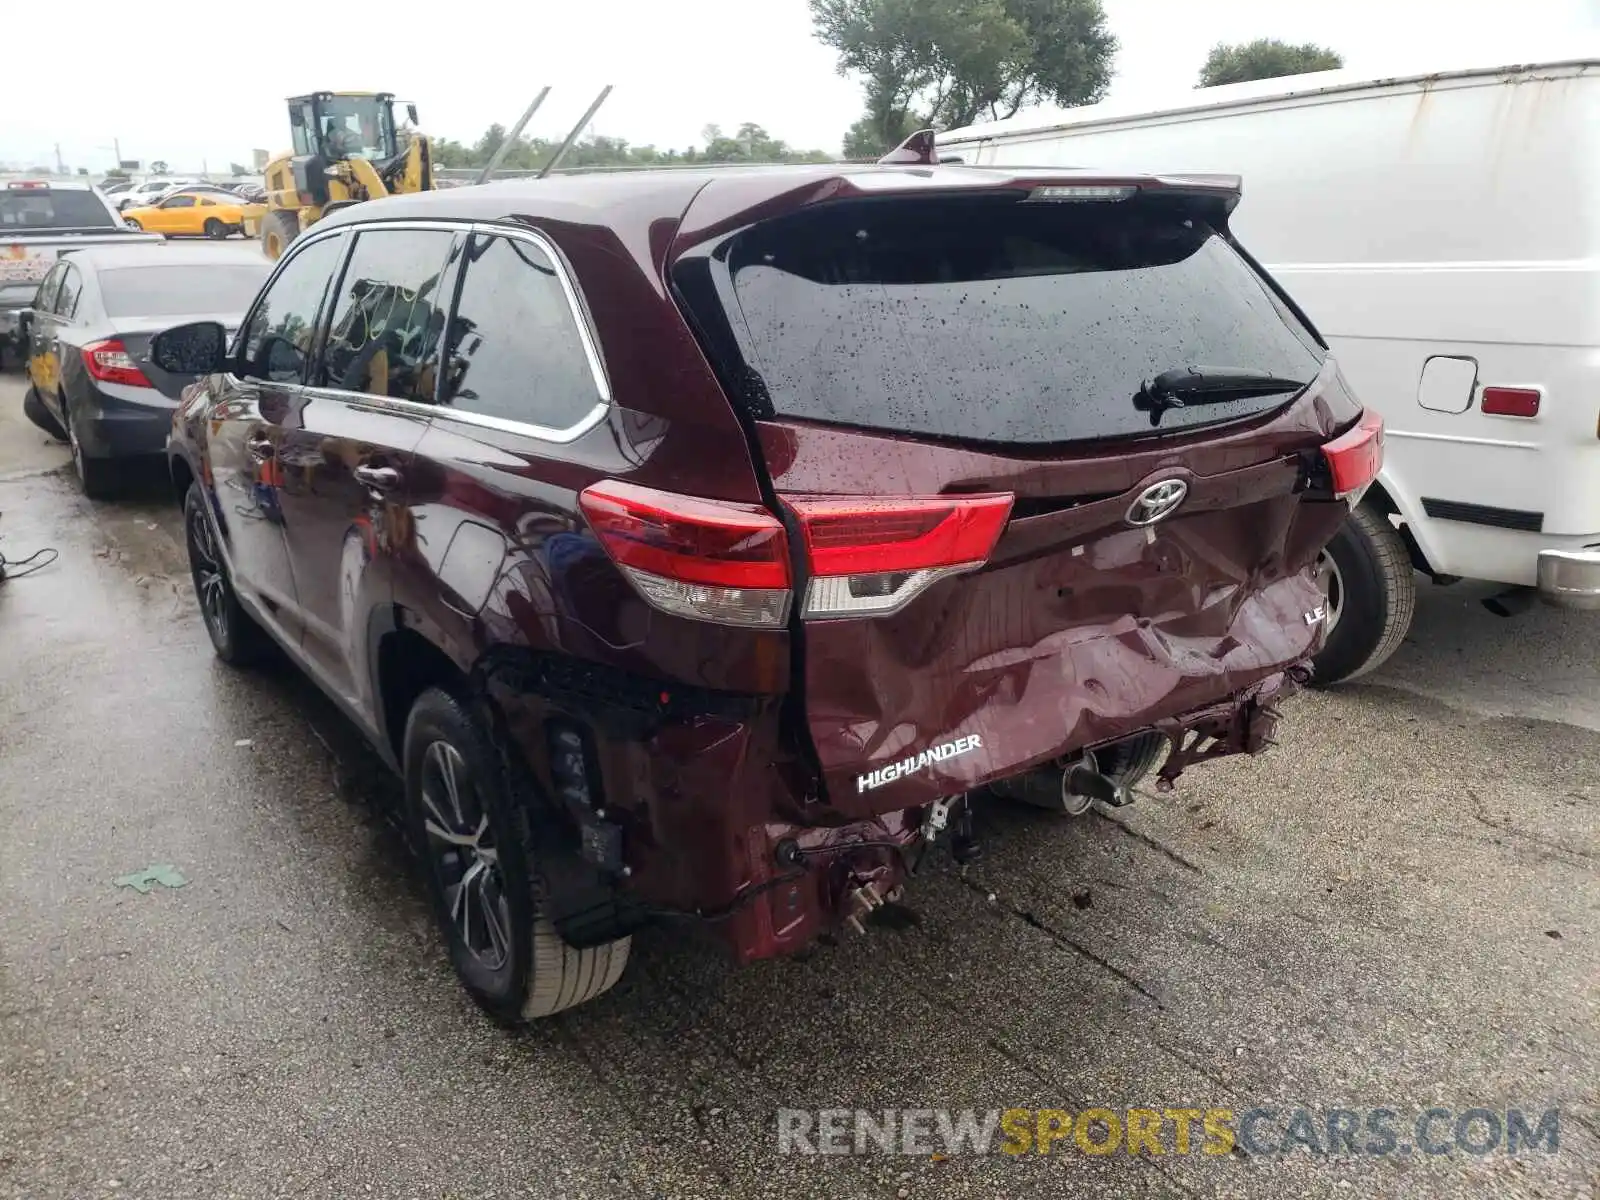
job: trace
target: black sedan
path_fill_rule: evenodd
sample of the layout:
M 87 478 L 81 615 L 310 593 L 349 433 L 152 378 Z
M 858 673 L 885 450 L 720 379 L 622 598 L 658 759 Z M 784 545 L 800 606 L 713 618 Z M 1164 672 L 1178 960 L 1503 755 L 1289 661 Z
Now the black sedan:
M 187 320 L 218 320 L 233 332 L 273 266 L 255 248 L 158 244 L 121 247 L 90 247 L 64 254 L 42 282 L 20 332 L 27 345 L 29 386 L 24 409 L 35 424 L 70 443 L 76 469 L 86 495 L 100 499 L 114 492 L 121 460 L 162 455 L 175 404 L 193 377 L 170 375 L 148 362 L 145 353 L 151 334 Z

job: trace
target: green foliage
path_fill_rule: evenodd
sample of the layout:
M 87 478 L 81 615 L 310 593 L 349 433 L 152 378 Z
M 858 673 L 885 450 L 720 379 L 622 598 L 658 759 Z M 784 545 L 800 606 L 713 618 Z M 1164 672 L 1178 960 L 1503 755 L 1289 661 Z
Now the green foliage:
M 1066 107 L 1102 99 L 1109 85 L 1117 42 L 1108 29 L 1100 0 L 808 0 L 819 40 L 839 52 L 839 72 L 861 76 L 865 87 L 866 112 L 845 136 L 846 157 L 872 157 L 887 151 L 920 127 L 950 128 L 1013 116 L 1025 105 L 1047 101 Z
M 703 145 L 682 150 L 633 145 L 623 138 L 595 135 L 577 141 L 562 161 L 562 168 L 676 165 L 699 163 L 758 162 L 826 162 L 830 157 L 819 151 L 801 151 L 772 136 L 761 126 L 746 122 L 728 135 L 717 125 L 708 125 L 702 132 Z M 494 123 L 471 145 L 443 137 L 433 141 L 434 164 L 444 168 L 470 168 L 484 166 L 506 140 L 507 129 Z M 537 170 L 549 161 L 559 147 L 559 140 L 525 137 L 509 149 L 500 166 L 504 170 Z
M 149 169 L 152 174 L 159 175 L 166 175 L 169 171 L 169 167 L 166 161 L 162 160 L 155 160 L 149 164 Z
M 233 161 L 230 165 L 230 174 L 235 178 L 247 176 L 251 173 L 250 169 L 239 163 Z
M 1342 56 L 1336 52 L 1313 44 L 1291 45 L 1275 39 L 1260 39 L 1237 45 L 1219 44 L 1213 47 L 1200 73 L 1198 87 L 1204 87 L 1336 69 L 1345 65 Z

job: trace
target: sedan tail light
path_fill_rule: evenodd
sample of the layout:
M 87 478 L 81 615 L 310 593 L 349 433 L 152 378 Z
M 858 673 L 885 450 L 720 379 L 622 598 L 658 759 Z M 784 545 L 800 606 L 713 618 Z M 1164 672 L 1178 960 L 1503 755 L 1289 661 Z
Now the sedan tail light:
M 793 587 L 788 539 L 781 521 L 759 506 L 689 497 L 607 480 L 585 490 L 580 499 L 582 509 L 607 552 L 648 602 L 665 612 L 724 623 L 777 629 L 787 622 Z M 956 497 L 854 498 L 789 497 L 783 501 L 800 530 L 808 576 L 802 615 L 811 619 L 882 615 L 899 609 L 939 579 L 980 567 L 988 559 L 1008 519 L 1013 500 L 1010 493 Z
M 1322 454 L 1327 464 L 1336 498 L 1359 498 L 1360 494 L 1376 479 L 1382 467 L 1384 450 L 1384 426 L 1382 416 L 1370 409 L 1364 409 L 1358 423 L 1343 435 L 1323 445 Z
M 91 377 L 98 381 L 141 387 L 153 386 L 128 353 L 123 343 L 117 339 L 108 339 L 88 344 L 81 352 L 85 367 Z

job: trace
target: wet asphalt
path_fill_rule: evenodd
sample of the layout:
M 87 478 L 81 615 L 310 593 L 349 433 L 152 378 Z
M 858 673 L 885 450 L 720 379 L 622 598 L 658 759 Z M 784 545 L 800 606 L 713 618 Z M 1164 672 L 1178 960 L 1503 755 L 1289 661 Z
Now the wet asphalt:
M 396 788 L 329 705 L 288 666 L 242 675 L 214 661 L 190 594 L 177 511 L 156 476 L 112 504 L 79 495 L 64 450 L 21 418 L 19 373 L 0 376 L 0 552 L 12 560 L 53 545 L 55 565 L 0 585 L 0 1197 L 478 1197 L 1595 1196 L 1600 1175 L 1600 620 L 1541 608 L 1506 622 L 1477 605 L 1484 589 L 1424 587 L 1414 634 L 1385 670 L 1357 686 L 1297 698 L 1269 755 L 1191 771 L 1174 794 L 1073 821 L 997 807 L 980 816 L 986 856 L 964 874 L 942 859 L 911 887 L 907 917 L 799 960 L 732 969 L 709 937 L 683 927 L 646 932 L 618 989 L 589 1006 L 514 1035 L 488 1024 L 454 984 L 403 847 L 386 815 Z M 780 1157 L 774 1116 L 779 1108 L 1087 1108 L 1222 1108 L 1561 1109 L 1557 1152 L 1371 1156 L 1248 1153 L 1089 1157 L 1062 1143 L 1052 1155 Z M 141 895 L 112 881 L 160 864 L 188 880 Z

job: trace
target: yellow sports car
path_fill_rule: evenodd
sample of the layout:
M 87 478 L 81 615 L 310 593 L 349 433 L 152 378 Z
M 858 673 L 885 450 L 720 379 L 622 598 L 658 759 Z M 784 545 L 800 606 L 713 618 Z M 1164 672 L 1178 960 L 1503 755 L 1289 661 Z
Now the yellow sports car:
M 247 203 L 237 196 L 221 189 L 212 190 L 193 188 L 170 193 L 152 205 L 127 209 L 121 214 L 126 222 L 146 231 L 174 235 L 203 236 L 220 240 L 245 231 L 246 221 L 256 225 L 266 210 L 266 205 Z

